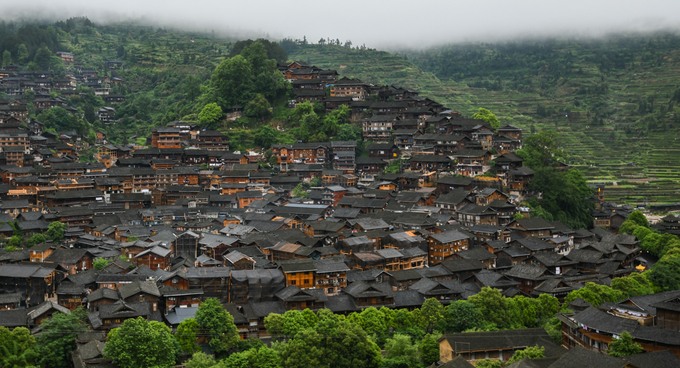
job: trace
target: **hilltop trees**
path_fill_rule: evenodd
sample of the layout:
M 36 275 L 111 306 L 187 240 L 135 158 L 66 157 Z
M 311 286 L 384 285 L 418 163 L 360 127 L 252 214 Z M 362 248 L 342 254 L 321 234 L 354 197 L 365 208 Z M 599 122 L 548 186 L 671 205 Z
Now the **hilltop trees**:
M 247 40 L 239 41 L 234 44 L 229 55 L 231 57 L 235 56 L 241 53 L 245 48 L 250 46 L 254 43 L 261 43 L 265 50 L 266 50 L 267 58 L 276 60 L 278 62 L 286 62 L 288 59 L 288 55 L 285 49 L 279 44 L 270 41 L 266 39 L 258 39 L 254 41 L 250 39 Z
M 258 94 L 262 94 L 270 102 L 286 89 L 285 81 L 282 74 L 277 69 L 275 60 L 267 58 L 267 53 L 262 43 L 256 42 L 244 47 L 240 54 L 224 60 L 214 71 L 204 97 L 205 103 L 215 102 L 222 107 L 223 111 L 230 110 L 233 105 L 244 106 Z

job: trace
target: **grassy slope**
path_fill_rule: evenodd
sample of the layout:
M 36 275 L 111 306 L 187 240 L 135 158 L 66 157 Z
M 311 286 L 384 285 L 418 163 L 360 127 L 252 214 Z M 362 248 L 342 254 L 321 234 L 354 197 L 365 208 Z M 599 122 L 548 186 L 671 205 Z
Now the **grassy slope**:
M 337 69 L 341 75 L 357 77 L 369 82 L 401 85 L 419 90 L 423 96 L 427 96 L 470 115 L 479 107 L 487 107 L 498 114 L 503 123 L 512 123 L 528 130 L 533 125 L 537 130 L 554 129 L 562 133 L 564 147 L 571 153 L 575 165 L 584 171 L 591 181 L 617 182 L 617 186 L 610 185 L 606 193 L 609 200 L 633 202 L 677 202 L 680 184 L 680 162 L 674 158 L 680 154 L 679 125 L 667 118 L 659 123 L 659 127 L 648 132 L 636 131 L 641 117 L 637 116 L 638 98 L 654 92 L 658 101 L 667 101 L 680 82 L 680 50 L 672 50 L 659 66 L 645 65 L 608 72 L 605 78 L 609 90 L 602 96 L 610 114 L 604 125 L 594 125 L 585 106 L 574 106 L 574 97 L 585 98 L 575 93 L 586 86 L 593 86 L 602 80 L 603 74 L 591 60 L 587 52 L 579 52 L 578 45 L 572 45 L 570 49 L 559 50 L 575 56 L 571 66 L 580 72 L 544 84 L 544 88 L 526 92 L 510 89 L 491 91 L 481 88 L 470 88 L 466 83 L 477 79 L 457 81 L 449 80 L 443 81 L 401 57 L 383 52 L 350 50 L 339 47 L 319 47 L 311 46 L 297 50 L 290 58 L 309 62 L 320 67 Z M 537 104 L 559 111 L 569 108 L 573 112 L 566 116 L 560 114 L 544 117 L 535 116 Z M 538 85 L 542 77 L 539 72 L 520 70 L 514 72 L 525 73 L 524 78 Z M 627 125 L 634 128 L 628 135 L 623 130 Z

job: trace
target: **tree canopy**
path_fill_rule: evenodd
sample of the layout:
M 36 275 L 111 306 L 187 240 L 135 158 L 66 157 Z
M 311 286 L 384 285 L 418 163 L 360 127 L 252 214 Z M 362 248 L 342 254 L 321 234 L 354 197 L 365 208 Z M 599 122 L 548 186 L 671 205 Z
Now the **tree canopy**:
M 10 331 L 5 326 L 0 326 L 0 366 L 16 368 L 31 367 L 40 359 L 35 350 L 36 344 L 36 340 L 28 329 L 24 327 L 18 327 Z
M 530 199 L 528 203 L 532 208 L 532 216 L 543 216 L 547 221 L 555 220 L 560 221 L 573 228 L 592 228 L 593 219 L 591 214 L 595 204 L 590 199 L 593 193 L 582 172 L 576 169 L 563 170 L 555 166 L 564 158 L 564 153 L 558 146 L 559 135 L 553 131 L 546 130 L 532 135 L 526 138 L 521 149 L 515 152 L 524 159 L 524 165 L 533 169 L 535 174 L 530 185 L 530 189 L 541 194 L 540 199 L 535 197 Z
M 76 311 L 66 314 L 60 312 L 53 314 L 51 318 L 44 320 L 41 324 L 42 331 L 37 340 L 37 351 L 40 357 L 40 363 L 41 367 L 58 368 L 73 367 L 71 356 L 71 352 L 75 349 L 76 345 L 75 341 L 78 333 L 87 331 L 87 324 L 85 323 L 86 313 L 81 306 Z
M 632 336 L 625 330 L 618 338 L 613 340 L 609 345 L 609 355 L 617 357 L 621 357 L 625 356 L 639 354 L 644 350 L 640 344 L 634 342 Z
M 258 94 L 262 94 L 267 100 L 271 101 L 286 90 L 286 85 L 283 76 L 276 68 L 276 60 L 268 59 L 266 50 L 262 43 L 255 42 L 244 47 L 240 54 L 223 60 L 213 72 L 205 98 L 208 103 L 212 102 L 216 103 L 225 111 L 230 111 L 233 105 L 244 106 Z
M 171 367 L 175 362 L 175 343 L 170 329 L 165 324 L 155 321 L 148 321 L 142 317 L 125 320 L 122 326 L 111 330 L 108 335 L 104 356 L 114 360 L 122 368 L 148 367 L 161 368 Z
M 196 313 L 195 318 L 198 324 L 198 328 L 201 333 L 209 335 L 209 344 L 215 353 L 220 354 L 226 353 L 230 348 L 234 347 L 239 340 L 238 330 L 235 326 L 233 316 L 224 309 L 218 299 L 212 298 L 203 302 L 199 307 Z
M 500 126 L 500 122 L 495 114 L 493 114 L 490 110 L 483 108 L 479 108 L 478 112 L 472 115 L 473 120 L 474 119 L 479 119 L 484 121 L 489 124 L 492 128 L 499 128 Z
M 202 109 L 198 116 L 199 124 L 204 127 L 211 127 L 222 118 L 223 114 L 222 109 L 218 104 L 214 103 L 209 103 Z

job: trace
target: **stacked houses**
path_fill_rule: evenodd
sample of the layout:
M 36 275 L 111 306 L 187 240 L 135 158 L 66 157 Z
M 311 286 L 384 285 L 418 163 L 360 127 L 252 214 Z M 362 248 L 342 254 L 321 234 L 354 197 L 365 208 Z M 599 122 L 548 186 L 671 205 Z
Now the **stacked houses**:
M 0 249 L 0 325 L 12 328 L 19 326 L 33 328 L 53 313 L 85 307 L 91 330 L 103 334 L 130 318 L 142 317 L 175 326 L 193 315 L 204 300 L 216 297 L 234 317 L 243 338 L 265 338 L 264 316 L 307 307 L 347 314 L 371 307 L 416 309 L 429 297 L 446 304 L 473 296 L 486 286 L 499 289 L 503 295 L 535 298 L 546 293 L 563 301 L 567 294 L 589 282 L 606 285 L 614 278 L 638 272 L 650 265 L 635 237 L 614 232 L 630 211 L 606 203 L 600 186 L 592 199 L 599 205 L 593 229 L 571 229 L 560 221 L 549 222 L 518 206 L 519 201 L 530 195 L 533 172 L 514 151 L 521 147 L 523 130 L 510 125 L 494 128 L 483 121 L 467 118 L 411 90 L 392 86 L 374 86 L 299 62 L 278 66 L 297 91 L 292 106 L 305 100 L 323 104 L 328 111 L 346 104 L 352 112 L 352 123 L 362 126 L 363 145 L 355 141 L 303 142 L 273 145 L 270 152 L 231 152 L 227 136 L 179 120 L 153 129 L 144 146 L 108 144 L 102 132 L 97 138 L 97 162 L 85 163 L 77 159 L 85 146 L 76 132 L 44 133 L 39 121 L 26 121 L 27 130 L 18 129 L 26 108 L 18 98 L 0 102 L 0 233 L 9 238 L 20 230 L 23 237 L 46 232 L 50 224 L 58 221 L 67 226 L 62 239 L 15 250 Z M 671 293 L 600 307 L 573 305 L 574 315 L 563 315 L 563 346 L 605 351 L 612 337 L 627 329 L 649 352 L 667 348 L 678 355 L 676 295 Z M 96 83 L 104 94 L 107 86 L 95 70 L 81 69 L 75 82 Z M 31 76 L 3 76 L 4 89 L 20 91 Z M 455 360 L 459 354 L 444 345 L 463 341 L 455 337 L 443 337 L 442 361 Z M 672 233 L 678 220 L 669 215 L 658 226 Z M 39 100 L 42 108 L 61 104 L 62 100 Z M 93 268 L 98 258 L 110 261 L 102 270 Z M 115 119 L 115 108 L 101 110 L 102 114 Z M 123 65 L 111 60 L 106 66 L 113 71 Z M 498 345 L 504 357 L 513 349 Z M 533 346 L 536 336 L 525 339 Z M 475 360 L 469 350 L 465 360 Z

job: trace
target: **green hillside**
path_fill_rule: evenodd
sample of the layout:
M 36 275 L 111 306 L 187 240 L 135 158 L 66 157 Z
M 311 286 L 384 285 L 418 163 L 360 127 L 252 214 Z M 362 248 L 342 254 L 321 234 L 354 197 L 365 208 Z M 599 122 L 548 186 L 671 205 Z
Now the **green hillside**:
M 531 131 L 554 129 L 562 134 L 563 145 L 571 155 L 572 164 L 583 170 L 591 181 L 611 183 L 606 192 L 608 200 L 638 203 L 646 201 L 657 203 L 677 202 L 680 185 L 680 164 L 675 160 L 680 150 L 680 111 L 676 106 L 680 98 L 680 38 L 672 35 L 615 37 L 606 41 L 553 41 L 495 45 L 489 44 L 452 46 L 420 52 L 405 52 L 403 57 L 383 52 L 347 49 L 342 47 L 310 45 L 296 50 L 290 54 L 291 58 L 310 62 L 320 67 L 337 68 L 341 75 L 359 77 L 369 82 L 405 85 L 466 114 L 471 114 L 480 107 L 486 107 L 497 113 L 504 123 L 511 123 Z
M 343 76 L 357 77 L 370 83 L 406 86 L 469 116 L 480 107 L 490 108 L 505 123 L 516 124 L 530 132 L 550 128 L 562 133 L 562 144 L 570 154 L 570 163 L 584 171 L 591 182 L 610 182 L 606 195 L 608 200 L 632 202 L 675 203 L 680 197 L 680 165 L 676 159 L 680 150 L 680 111 L 676 105 L 680 102 L 680 37 L 668 34 L 611 37 L 605 40 L 556 40 L 493 44 L 470 44 L 439 47 L 420 52 L 407 51 L 396 54 L 364 48 L 352 48 L 335 45 L 298 45 L 289 40 L 282 42 L 289 59 L 305 61 L 320 67 L 335 69 Z M 52 51 L 72 51 L 84 67 L 105 71 L 105 60 L 120 59 L 126 63 L 123 70 L 107 72 L 124 80 L 123 86 L 115 86 L 112 93 L 126 94 L 127 101 L 117 106 L 117 123 L 103 128 L 95 120 L 81 129 L 105 129 L 114 143 L 124 143 L 132 136 L 146 137 L 153 126 L 160 126 L 177 119 L 196 121 L 201 108 L 207 103 L 201 99 L 213 69 L 233 51 L 235 41 L 210 34 L 192 33 L 133 24 L 95 25 L 82 18 L 48 25 L 20 25 L 0 22 L 0 49 L 9 50 L 15 60 L 20 58 L 18 46 L 27 44 L 27 60 L 33 60 L 39 47 L 46 46 Z M 243 149 L 254 145 L 251 129 L 259 124 L 246 122 L 222 126 L 234 140 L 244 142 Z M 87 112 L 102 106 L 104 102 L 85 88 L 81 88 L 90 98 L 69 98 L 69 105 Z M 288 113 L 280 100 L 275 102 L 274 118 L 286 125 Z M 298 140 L 290 134 L 280 140 Z

